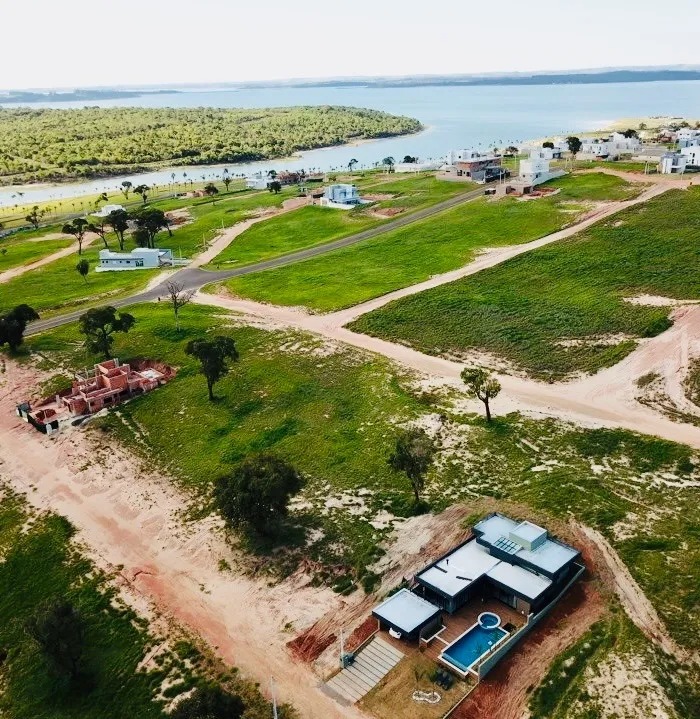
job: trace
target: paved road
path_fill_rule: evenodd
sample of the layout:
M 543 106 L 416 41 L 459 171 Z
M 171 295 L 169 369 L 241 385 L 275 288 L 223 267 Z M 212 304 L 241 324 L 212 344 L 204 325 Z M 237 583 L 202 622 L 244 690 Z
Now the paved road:
M 198 268 L 185 268 L 170 276 L 167 281 L 176 281 L 188 289 L 197 290 L 207 284 L 292 264 L 316 257 L 335 250 L 350 246 L 430 217 L 449 209 L 482 196 L 484 192 L 483 187 L 456 196 L 427 208 L 401 216 L 380 225 L 335 241 L 319 245 L 253 264 L 227 270 L 209 271 Z M 110 305 L 118 308 L 155 300 L 168 295 L 164 282 L 149 290 L 111 301 Z M 34 322 L 27 329 L 26 335 L 34 334 L 76 321 L 85 311 L 85 307 L 73 312 Z

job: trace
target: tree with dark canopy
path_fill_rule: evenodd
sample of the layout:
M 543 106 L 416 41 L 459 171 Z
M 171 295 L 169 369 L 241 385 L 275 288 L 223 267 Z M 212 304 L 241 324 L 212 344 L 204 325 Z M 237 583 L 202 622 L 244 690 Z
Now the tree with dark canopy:
M 219 478 L 215 484 L 214 497 L 222 516 L 231 527 L 250 527 L 259 535 L 270 536 L 276 532 L 282 519 L 288 515 L 289 500 L 301 490 L 305 483 L 303 476 L 291 465 L 281 459 L 271 455 L 258 455 L 245 460 L 230 475 Z
M 141 195 L 144 206 L 146 204 L 148 196 L 148 192 L 150 191 L 149 185 L 141 184 L 133 188 L 133 193 Z
M 113 333 L 118 332 L 128 332 L 135 323 L 135 318 L 130 314 L 123 312 L 117 314 L 117 310 L 111 306 L 105 306 L 90 309 L 79 318 L 79 331 L 87 337 L 85 341 L 88 351 L 95 353 L 102 353 L 108 360 L 111 356 L 111 348 L 114 340 Z
M 420 501 L 420 497 L 425 485 L 425 478 L 432 461 L 435 450 L 433 442 L 424 430 L 419 427 L 403 431 L 397 438 L 394 451 L 387 461 L 394 470 L 405 473 L 411 484 L 414 494 L 416 506 Z
M 196 689 L 190 696 L 180 701 L 169 715 L 170 719 L 241 719 L 245 710 L 245 705 L 240 697 L 228 693 L 218 686 L 205 686 Z
M 157 233 L 166 228 L 171 236 L 172 236 L 168 220 L 163 211 L 159 209 L 148 207 L 142 207 L 133 214 L 133 218 L 136 222 L 138 228 L 148 234 L 147 247 L 152 248 L 156 247 L 154 241 Z
M 124 251 L 124 234 L 129 228 L 129 221 L 130 217 L 127 211 L 119 209 L 109 213 L 105 219 L 105 223 L 110 226 L 111 226 L 117 237 L 121 251 Z
M 29 635 L 38 645 L 55 672 L 61 676 L 68 676 L 72 681 L 78 677 L 80 661 L 84 651 L 84 631 L 82 617 L 76 608 L 68 601 L 60 599 L 51 601 L 39 608 L 37 612 L 25 622 L 25 629 Z
M 267 185 L 269 192 L 277 194 L 282 190 L 282 186 L 280 182 L 278 180 L 274 180 L 270 182 Z
M 106 219 L 100 219 L 99 221 L 91 222 L 87 225 L 86 230 L 95 234 L 99 236 L 103 242 L 105 249 L 109 250 L 109 246 L 106 239 L 107 231 L 106 227 L 107 223 Z
M 0 347 L 6 344 L 9 346 L 11 352 L 15 353 L 23 341 L 24 332 L 29 322 L 39 319 L 38 313 L 27 304 L 22 304 L 15 307 L 7 313 L 0 315 Z
M 224 336 L 216 336 L 211 339 L 198 339 L 192 340 L 186 345 L 185 353 L 198 359 L 200 363 L 200 371 L 205 377 L 207 384 L 209 401 L 214 401 L 213 386 L 230 370 L 226 360 L 237 362 L 240 357 L 232 338 Z
M 573 136 L 568 136 L 566 140 L 568 148 L 573 158 L 575 159 L 582 146 L 582 142 L 579 137 Z
M 208 183 L 204 188 L 204 193 L 208 196 L 212 198 L 212 204 L 214 204 L 215 197 L 219 192 L 217 188 L 214 183 Z
M 82 276 L 87 284 L 87 274 L 88 276 L 90 266 L 88 260 L 83 258 L 77 263 L 76 267 L 76 271 Z
M 134 184 L 130 181 L 126 180 L 121 183 L 122 188 L 121 192 L 124 194 L 124 198 L 128 200 L 129 194 Z
M 75 218 L 70 222 L 63 225 L 62 230 L 63 233 L 73 235 L 76 239 L 78 243 L 78 254 L 82 255 L 82 246 L 85 234 L 89 224 L 87 220 L 83 218 Z
M 31 213 L 24 218 L 35 228 L 33 229 L 38 229 L 40 221 L 43 215 L 43 211 L 39 210 L 39 208 L 36 204 L 32 209 Z

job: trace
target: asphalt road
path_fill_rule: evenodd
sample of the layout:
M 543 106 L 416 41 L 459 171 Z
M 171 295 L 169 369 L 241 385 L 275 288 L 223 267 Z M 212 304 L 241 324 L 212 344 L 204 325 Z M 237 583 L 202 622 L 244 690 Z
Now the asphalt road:
M 319 245 L 267 260 L 228 270 L 209 271 L 198 268 L 183 268 L 169 277 L 167 281 L 176 281 L 187 290 L 198 290 L 210 283 L 272 269 L 304 261 L 378 236 L 425 219 L 484 195 L 484 188 L 482 187 L 409 214 L 401 216 L 373 228 L 343 238 L 335 241 Z M 72 312 L 37 321 L 30 324 L 24 335 L 35 334 L 76 321 L 85 311 L 85 307 Z M 118 308 L 155 300 L 159 297 L 168 297 L 164 282 L 153 289 L 111 301 L 110 305 Z

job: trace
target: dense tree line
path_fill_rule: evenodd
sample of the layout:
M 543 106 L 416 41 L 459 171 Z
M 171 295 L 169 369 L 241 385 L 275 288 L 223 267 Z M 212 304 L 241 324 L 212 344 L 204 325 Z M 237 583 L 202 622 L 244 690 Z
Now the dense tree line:
M 417 120 L 368 109 L 322 106 L 266 109 L 166 108 L 127 108 L 35 109 L 30 108 L 0 109 L 0 182 L 7 184 L 22 181 L 77 178 L 133 172 L 159 163 L 200 164 L 248 162 L 287 156 L 299 151 L 340 144 L 354 140 L 395 136 L 419 130 L 421 126 Z

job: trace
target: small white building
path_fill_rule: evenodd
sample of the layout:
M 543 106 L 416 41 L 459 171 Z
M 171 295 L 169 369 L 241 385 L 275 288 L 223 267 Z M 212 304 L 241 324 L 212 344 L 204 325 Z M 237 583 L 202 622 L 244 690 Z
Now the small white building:
M 563 151 L 558 148 L 540 147 L 531 149 L 529 155 L 531 159 L 541 159 L 550 161 L 556 159 L 560 159 Z
M 188 263 L 188 260 L 174 258 L 171 249 L 149 248 L 137 248 L 129 252 L 115 252 L 104 249 L 99 251 L 99 265 L 94 269 L 98 272 L 145 269 L 154 269 L 167 267 L 180 266 Z
M 625 154 L 637 152 L 641 147 L 642 144 L 638 137 L 634 136 L 630 137 L 625 137 L 624 133 L 614 132 L 609 136 L 608 141 L 612 150 L 617 154 Z
M 356 206 L 366 202 L 360 197 L 356 185 L 340 183 L 331 185 L 325 188 L 323 196 L 319 202 L 323 206 L 339 209 L 351 209 Z
M 680 149 L 695 145 L 700 145 L 700 129 L 682 128 L 676 132 L 676 141 Z
M 685 147 L 680 150 L 681 155 L 686 158 L 686 166 L 691 167 L 700 167 L 700 145 L 691 145 L 686 147 Z
M 124 206 L 117 204 L 106 204 L 100 208 L 100 210 L 93 213 L 89 213 L 93 216 L 100 217 L 106 217 L 113 212 L 121 210 L 124 211 Z
M 519 162 L 519 177 L 528 184 L 538 184 L 547 180 L 550 176 L 550 161 L 547 159 L 532 156 L 528 159 L 524 159 Z
M 414 173 L 437 170 L 441 167 L 443 163 L 439 161 L 420 161 L 420 160 L 413 163 L 405 163 L 403 162 L 394 164 L 394 172 L 399 173 Z
M 500 160 L 500 157 L 489 151 L 483 153 L 473 148 L 464 149 L 450 150 L 447 154 L 445 161 L 447 165 L 455 165 L 459 163 L 488 162 Z
M 682 174 L 685 170 L 687 162 L 687 158 L 679 152 L 668 152 L 663 154 L 658 165 L 658 171 L 662 174 Z
M 263 190 L 268 189 L 268 184 L 273 180 L 266 173 L 258 172 L 245 178 L 246 188 L 258 190 Z

